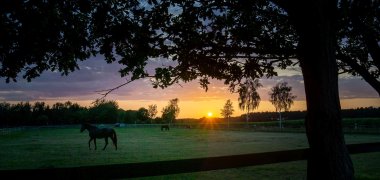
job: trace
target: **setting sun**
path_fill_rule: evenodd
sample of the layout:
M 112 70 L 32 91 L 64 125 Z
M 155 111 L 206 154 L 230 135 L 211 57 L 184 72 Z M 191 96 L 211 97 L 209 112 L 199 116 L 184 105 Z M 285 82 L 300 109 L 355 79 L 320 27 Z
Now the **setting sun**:
M 209 112 L 207 113 L 208 117 L 212 117 L 213 115 L 213 113 L 211 112 Z

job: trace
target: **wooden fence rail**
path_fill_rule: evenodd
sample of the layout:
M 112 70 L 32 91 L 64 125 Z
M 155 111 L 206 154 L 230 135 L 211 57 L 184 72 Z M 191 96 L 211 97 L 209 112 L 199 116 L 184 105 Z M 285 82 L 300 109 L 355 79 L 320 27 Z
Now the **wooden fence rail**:
M 163 175 L 183 173 L 204 171 L 222 169 L 243 167 L 276 163 L 303 160 L 307 159 L 308 153 L 308 149 L 297 149 L 295 150 L 291 150 L 259 153 L 214 157 L 199 158 L 178 160 L 162 161 L 152 162 L 132 163 L 108 165 L 84 166 L 80 167 L 60 168 L 30 169 L 6 170 L 0 170 L 1 177 L 9 177 L 13 179 L 19 179 L 25 177 L 32 179 L 36 178 L 41 179 L 105 179 L 124 178 L 141 177 Z M 380 142 L 374 143 L 355 144 L 347 145 L 348 149 L 351 154 L 375 152 L 380 152 Z

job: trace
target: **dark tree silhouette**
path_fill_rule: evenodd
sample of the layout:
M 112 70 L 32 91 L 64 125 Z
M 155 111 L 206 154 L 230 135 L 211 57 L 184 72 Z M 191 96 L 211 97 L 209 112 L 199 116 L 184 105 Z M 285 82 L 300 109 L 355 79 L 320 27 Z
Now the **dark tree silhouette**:
M 355 76 L 360 76 L 380 94 L 380 82 L 379 78 L 380 70 L 380 27 L 380 1 L 376 0 L 351 0 L 353 1 L 343 0 L 340 5 L 341 9 L 340 14 L 340 22 L 343 26 L 338 30 L 338 43 L 337 54 L 338 64 L 341 70 L 341 73 L 347 72 Z
M 354 171 L 342 132 L 341 111 L 338 90 L 338 69 L 362 76 L 380 95 L 379 84 L 379 2 L 370 0 L 322 0 L 306 1 L 302 0 L 212 1 L 200 1 L 148 0 L 141 4 L 138 0 L 124 1 L 92 1 L 86 0 L 72 1 L 0 1 L 0 63 L 0 77 L 5 77 L 6 81 L 15 80 L 20 73 L 28 80 L 38 76 L 45 70 L 59 70 L 64 75 L 78 68 L 77 61 L 87 59 L 90 55 L 103 54 L 107 62 L 117 62 L 125 66 L 120 72 L 122 77 L 129 75 L 131 80 L 147 77 L 155 78 L 153 86 L 164 88 L 180 81 L 186 82 L 199 79 L 201 86 L 207 89 L 210 77 L 222 80 L 233 88 L 239 85 L 241 80 L 248 77 L 255 78 L 276 76 L 275 67 L 284 68 L 294 65 L 300 65 L 304 79 L 308 113 L 306 117 L 307 137 L 311 149 L 308 161 L 308 179 L 353 179 Z M 157 68 L 154 74 L 149 74 L 144 70 L 148 57 L 163 57 L 175 61 L 175 65 Z
M 168 104 L 168 105 L 163 108 L 161 112 L 162 112 L 162 118 L 165 123 L 171 123 L 169 124 L 175 123 L 176 117 L 179 115 L 180 109 L 178 105 L 178 98 L 174 98 L 176 99 L 171 99 Z
M 112 124 L 117 122 L 118 116 L 118 111 L 119 107 L 117 102 L 112 100 L 109 101 L 105 100 L 101 100 L 94 103 L 92 107 L 89 110 L 89 117 L 90 123 L 107 123 Z
M 141 123 L 148 123 L 149 121 L 149 113 L 148 109 L 147 109 L 143 107 L 142 107 L 138 109 L 137 114 L 137 118 L 140 122 Z
M 150 120 L 151 125 L 153 123 L 153 119 L 154 119 L 157 113 L 157 105 L 155 104 L 151 104 L 153 105 L 149 105 L 148 108 L 148 116 Z
M 262 85 L 259 81 L 258 79 L 253 80 L 253 79 L 248 78 L 240 87 L 238 90 L 239 98 L 238 96 L 239 107 L 241 110 L 245 110 L 247 111 L 246 118 L 246 122 L 248 126 L 248 124 L 250 111 L 255 109 L 259 106 L 261 99 L 257 91 L 258 88 L 262 87 Z
M 281 113 L 284 109 L 284 111 L 288 111 L 293 103 L 293 101 L 296 97 L 291 92 L 292 87 L 288 86 L 286 82 L 276 84 L 272 89 L 271 87 L 271 92 L 269 92 L 270 97 L 270 101 L 275 107 L 277 113 L 278 111 L 279 115 L 279 127 L 282 128 L 282 120 Z
M 227 126 L 229 129 L 230 125 L 230 118 L 234 111 L 233 106 L 233 105 L 230 99 L 228 99 L 225 104 L 221 110 L 221 115 L 226 119 L 227 119 L 228 126 Z

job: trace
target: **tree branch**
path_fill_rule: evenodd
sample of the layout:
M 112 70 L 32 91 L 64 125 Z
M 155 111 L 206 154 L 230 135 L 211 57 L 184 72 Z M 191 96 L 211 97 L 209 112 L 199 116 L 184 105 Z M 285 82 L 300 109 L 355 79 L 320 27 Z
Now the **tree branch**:
M 361 32 L 362 38 L 362 39 L 366 45 L 375 65 L 379 70 L 380 68 L 380 47 L 377 40 L 378 40 L 378 34 L 376 31 L 363 21 L 360 18 L 362 15 L 363 10 L 365 10 L 362 6 L 366 5 L 370 6 L 369 4 L 365 4 L 369 2 L 367 2 L 356 0 L 354 1 L 353 1 L 351 17 L 352 18 L 353 26 L 356 30 L 357 32 Z
M 373 76 L 369 73 L 367 69 L 356 62 L 353 59 L 346 55 L 342 53 L 338 50 L 337 59 L 341 59 L 340 60 L 348 65 L 354 70 L 362 76 L 364 80 L 368 83 L 369 83 L 378 93 L 380 97 L 380 82 Z
M 135 80 L 130 80 L 126 82 L 113 88 L 102 90 L 94 91 L 96 92 L 101 95 L 102 95 L 102 97 L 95 100 L 95 102 L 97 102 L 103 99 L 110 93 L 117 89 L 119 89 L 119 88 L 124 86 L 132 82 L 133 81 Z

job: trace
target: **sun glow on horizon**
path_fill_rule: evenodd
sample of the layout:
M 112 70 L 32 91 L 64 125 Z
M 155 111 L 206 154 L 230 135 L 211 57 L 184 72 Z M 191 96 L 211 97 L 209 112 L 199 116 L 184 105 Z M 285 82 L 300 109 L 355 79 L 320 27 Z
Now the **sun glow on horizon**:
M 186 118 L 193 118 L 197 119 L 205 117 L 209 119 L 220 118 L 220 112 L 227 98 L 214 99 L 205 101 L 188 100 L 183 97 L 179 96 L 179 104 L 180 112 L 177 118 L 179 119 Z M 150 105 L 153 104 L 157 105 L 158 112 L 155 117 L 162 117 L 161 111 L 168 103 L 168 99 L 162 100 L 119 100 L 115 99 L 121 109 L 126 110 L 137 110 L 142 107 L 146 108 Z M 374 107 L 379 107 L 380 102 L 380 98 L 354 98 L 352 99 L 341 99 L 341 105 L 342 109 L 347 109 L 365 107 L 373 106 Z M 72 98 L 67 99 L 51 100 L 50 99 L 44 100 L 39 100 L 44 102 L 51 107 L 55 103 L 59 102 L 63 103 L 67 101 L 75 102 L 82 106 L 89 107 L 93 106 L 93 100 L 83 100 Z M 258 108 L 253 111 L 255 112 L 275 112 L 274 106 L 267 100 L 262 100 Z M 302 100 L 296 100 L 289 111 L 301 111 L 306 110 L 306 101 Z M 234 111 L 233 117 L 239 116 L 247 112 L 242 110 L 237 107 L 238 102 L 237 100 L 237 96 L 232 96 L 228 99 L 232 99 Z M 21 101 L 7 101 L 8 103 L 15 104 Z M 38 101 L 29 101 L 29 103 L 34 103 Z

